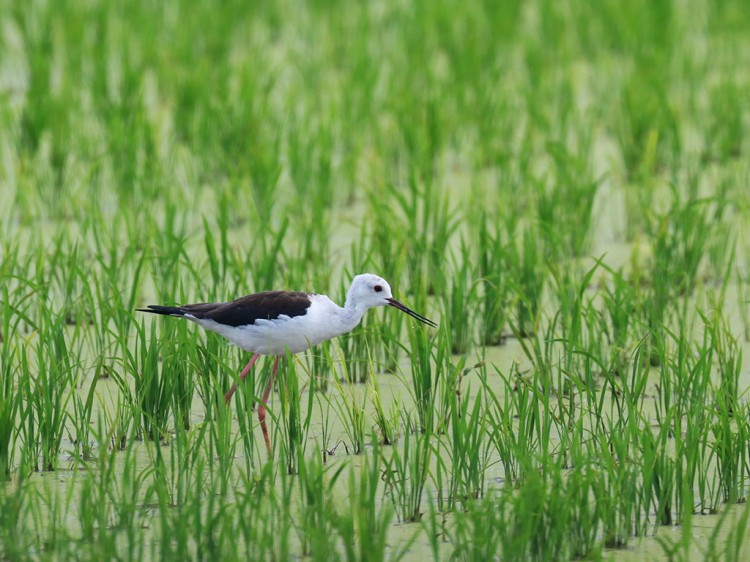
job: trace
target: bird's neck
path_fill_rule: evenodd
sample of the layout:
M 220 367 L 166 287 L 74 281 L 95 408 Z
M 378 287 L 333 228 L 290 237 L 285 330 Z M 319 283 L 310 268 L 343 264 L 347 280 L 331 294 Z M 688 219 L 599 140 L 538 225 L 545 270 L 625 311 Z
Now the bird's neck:
M 359 301 L 348 294 L 341 315 L 342 321 L 346 332 L 347 332 L 355 328 L 359 323 L 367 310 Z

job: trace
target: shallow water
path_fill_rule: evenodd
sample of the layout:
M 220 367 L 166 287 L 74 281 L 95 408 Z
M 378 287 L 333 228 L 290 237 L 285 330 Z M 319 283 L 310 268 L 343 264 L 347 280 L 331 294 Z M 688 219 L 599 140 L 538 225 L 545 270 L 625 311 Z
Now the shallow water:
M 338 394 L 336 386 L 330 386 L 327 400 L 316 394 L 310 429 L 307 438 L 306 457 L 322 452 L 322 411 L 329 417 L 330 439 L 327 445 L 327 464 L 333 468 L 343 461 L 348 462 L 345 472 L 358 469 L 365 457 L 346 454 L 347 435 L 342 421 L 332 404 Z M 614 561 L 651 560 L 667 560 L 661 540 L 677 541 L 684 540 L 682 527 L 658 527 L 656 536 L 631 538 L 627 548 L 604 550 L 605 559 Z M 717 515 L 693 517 L 691 541 L 687 551 L 687 560 L 704 560 L 705 550 L 712 541 L 722 544 L 743 506 L 727 506 L 730 515 L 724 523 Z M 489 365 L 503 373 L 508 373 L 515 364 L 522 373 L 531 367 L 519 341 L 511 337 L 501 346 L 487 348 L 482 356 L 471 354 L 467 362 L 468 366 L 482 359 Z M 61 469 L 52 473 L 38 473 L 32 477 L 42 493 L 72 494 L 80 484 L 75 470 L 64 469 L 70 458 L 66 451 L 73 450 L 73 445 L 68 438 L 63 440 Z M 389 531 L 389 543 L 393 548 L 412 541 L 406 560 L 430 559 L 432 555 L 431 547 L 421 526 L 413 523 L 401 524 L 395 523 Z M 386 411 L 395 399 L 406 410 L 413 410 L 414 404 L 403 375 L 379 373 L 375 375 Z M 106 378 L 98 380 L 96 391 L 98 398 L 93 418 L 113 407 L 117 400 L 118 389 L 114 380 Z M 155 462 L 153 444 L 135 442 L 132 446 L 138 467 L 147 468 Z M 485 474 L 488 489 L 503 485 L 504 475 L 496 454 L 491 457 Z M 341 388 L 358 398 L 359 403 L 366 402 L 368 414 L 372 420 L 373 408 L 371 402 L 366 399 L 369 390 L 366 384 L 345 385 Z M 196 391 L 193 397 L 191 412 L 191 422 L 194 427 L 204 423 L 206 414 L 203 402 Z M 260 431 L 254 418 L 256 450 L 256 463 L 265 458 Z M 505 392 L 500 376 L 490 371 L 488 383 L 495 393 Z M 74 530 L 78 524 L 78 514 L 74 504 L 65 518 Z M 653 413 L 655 391 L 647 389 L 644 405 Z M 480 383 L 469 374 L 464 380 L 464 390 L 469 392 Z M 278 413 L 279 403 L 278 392 L 273 392 L 268 410 Z M 429 479 L 423 502 L 424 509 L 435 490 Z M 305 418 L 309 389 L 304 389 L 301 397 L 302 417 Z M 744 368 L 741 383 L 743 388 L 750 386 L 750 371 Z M 401 373 L 409 372 L 408 356 L 402 355 L 400 362 Z M 236 417 L 236 404 L 232 404 L 234 419 L 232 431 L 235 436 L 240 431 Z M 441 553 L 448 557 L 452 546 L 447 541 L 440 544 Z M 274 442 L 281 438 L 272 422 L 270 428 Z M 658 374 L 654 369 L 650 385 L 656 384 Z M 85 385 L 77 391 L 84 397 L 89 387 Z M 238 468 L 245 465 L 239 456 L 235 461 Z M 750 344 L 744 343 L 743 352 L 750 353 Z M 390 447 L 382 447 L 383 453 L 388 458 Z M 341 488 L 341 501 L 345 501 L 346 490 Z M 144 521 L 144 532 L 149 534 L 149 525 Z M 394 447 L 402 447 L 401 442 L 397 442 Z M 721 526 L 714 535 L 717 525 L 721 522 Z M 745 536 L 750 539 L 750 528 Z M 70 461 L 69 466 L 74 467 L 75 463 Z

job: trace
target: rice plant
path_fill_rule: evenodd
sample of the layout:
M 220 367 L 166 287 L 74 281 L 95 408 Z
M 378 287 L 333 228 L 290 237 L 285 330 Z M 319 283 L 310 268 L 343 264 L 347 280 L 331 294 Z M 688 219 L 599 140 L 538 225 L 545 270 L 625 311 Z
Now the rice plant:
M 742 0 L 665 2 L 435 1 L 359 3 L 113 2 L 27 2 L 3 11 L 0 43 L 0 559 L 418 560 L 686 559 L 745 560 L 750 458 L 744 340 L 750 331 L 748 296 L 747 92 L 750 12 Z M 253 411 L 272 361 L 264 361 L 247 377 L 230 409 L 222 400 L 246 356 L 186 323 L 146 319 L 134 311 L 147 302 L 225 301 L 254 291 L 289 289 L 336 294 L 354 273 L 381 273 L 414 308 L 441 316 L 439 330 L 416 330 L 405 317 L 376 310 L 356 332 L 297 358 L 283 369 L 269 411 L 274 420 L 274 458 L 267 458 Z
M 380 441 L 383 445 L 390 445 L 395 443 L 400 433 L 399 423 L 400 419 L 401 406 L 398 400 L 394 400 L 391 404 L 390 408 L 386 410 L 377 379 L 375 375 L 371 373 L 368 384 L 370 400 L 374 409 L 374 423 L 378 430 Z
M 365 445 L 366 425 L 366 418 L 365 405 L 366 395 L 359 396 L 345 363 L 341 366 L 343 374 L 343 381 L 336 376 L 334 380 L 334 386 L 336 390 L 336 395 L 333 399 L 328 396 L 324 396 L 324 400 L 334 401 L 338 414 L 343 426 L 353 453 L 358 454 L 362 453 Z M 332 359 L 328 357 L 332 364 Z
M 402 438 L 403 450 L 393 449 L 389 460 L 387 460 L 383 476 L 387 495 L 390 497 L 399 520 L 403 522 L 420 520 L 422 516 L 422 500 L 427 480 L 433 449 L 429 433 L 411 434 L 407 431 Z
M 493 221 L 492 228 L 486 212 L 482 212 L 478 221 L 477 244 L 478 250 L 477 271 L 478 277 L 481 281 L 481 312 L 479 317 L 480 329 L 483 343 L 487 345 L 497 345 L 502 343 L 507 335 L 504 331 L 507 323 L 511 301 L 511 287 L 508 274 L 505 268 L 508 258 L 508 246 L 507 236 L 499 222 Z

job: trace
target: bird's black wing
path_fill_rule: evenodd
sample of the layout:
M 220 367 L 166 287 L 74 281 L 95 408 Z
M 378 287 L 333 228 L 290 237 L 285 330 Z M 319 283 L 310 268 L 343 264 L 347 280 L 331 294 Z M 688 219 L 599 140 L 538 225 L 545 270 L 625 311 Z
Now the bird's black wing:
M 254 324 L 257 319 L 273 320 L 282 315 L 292 317 L 305 315 L 311 303 L 309 293 L 286 291 L 268 291 L 248 295 L 227 303 L 206 303 L 187 305 L 179 308 L 183 311 L 201 319 L 209 319 L 221 324 L 234 327 Z

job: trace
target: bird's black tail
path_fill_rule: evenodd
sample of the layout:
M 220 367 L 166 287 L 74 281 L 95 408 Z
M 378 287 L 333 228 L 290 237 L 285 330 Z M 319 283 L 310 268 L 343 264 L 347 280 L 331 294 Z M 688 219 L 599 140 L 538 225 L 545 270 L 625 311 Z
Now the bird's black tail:
M 137 309 L 137 311 L 158 314 L 162 315 L 177 316 L 184 316 L 186 312 L 180 307 L 176 307 L 156 305 L 149 305 L 145 308 Z

